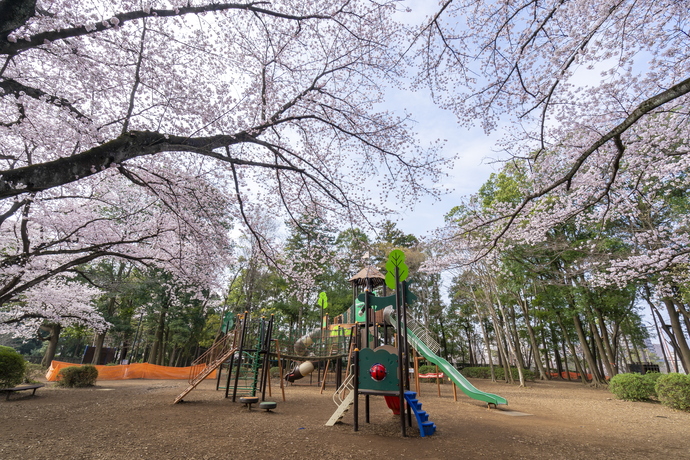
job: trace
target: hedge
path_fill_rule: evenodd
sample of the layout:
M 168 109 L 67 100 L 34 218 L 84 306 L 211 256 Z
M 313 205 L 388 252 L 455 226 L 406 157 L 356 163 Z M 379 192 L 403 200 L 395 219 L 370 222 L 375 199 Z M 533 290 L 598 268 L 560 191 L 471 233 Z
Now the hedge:
M 671 373 L 659 377 L 656 382 L 656 392 L 661 403 L 666 406 L 675 409 L 686 411 L 690 411 L 690 375 L 675 373 Z
M 617 398 L 632 401 L 644 401 L 656 397 L 655 386 L 656 381 L 660 374 L 656 373 L 651 373 L 643 375 L 636 373 L 622 373 L 614 376 L 609 383 L 609 389 Z
M 473 378 L 482 378 L 491 379 L 491 372 L 490 367 L 466 367 L 459 372 L 466 377 Z M 505 375 L 504 368 L 500 366 L 494 366 L 494 372 L 496 380 L 505 380 Z M 535 373 L 528 369 L 523 369 L 523 373 L 525 380 L 535 380 Z M 514 380 L 519 380 L 518 368 L 511 368 L 511 372 Z
M 26 363 L 23 357 L 11 347 L 0 346 L 0 387 L 13 387 L 23 382 L 26 369 Z
M 64 368 L 59 371 L 57 384 L 60 386 L 69 387 L 84 387 L 93 386 L 96 382 L 98 375 L 98 371 L 96 367 L 92 365 L 86 365 L 82 366 L 72 366 Z

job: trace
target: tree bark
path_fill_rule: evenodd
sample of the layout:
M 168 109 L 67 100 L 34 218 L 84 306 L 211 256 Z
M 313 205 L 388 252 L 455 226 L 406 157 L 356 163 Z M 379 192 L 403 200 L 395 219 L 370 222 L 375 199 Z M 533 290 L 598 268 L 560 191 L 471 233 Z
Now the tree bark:
M 680 354 L 681 362 L 686 374 L 690 372 L 690 349 L 683 333 L 678 313 L 675 308 L 673 300 L 667 297 L 662 299 L 667 309 L 667 312 L 670 318 L 671 326 L 672 330 L 673 330 Z
M 589 365 L 592 376 L 592 382 L 598 386 L 603 384 L 603 376 L 601 376 L 595 359 L 588 345 L 580 319 L 578 314 L 574 314 L 572 318 L 575 326 L 576 332 L 585 356 L 585 359 Z
M 579 360 L 574 346 L 559 314 L 557 312 L 556 317 L 559 325 L 563 333 L 563 336 L 572 355 L 576 371 L 580 376 L 581 380 L 583 384 L 587 384 L 587 377 L 581 364 Z
M 524 299 L 522 295 L 519 295 L 519 302 L 524 316 L 524 320 L 527 328 L 528 334 L 532 348 L 532 355 L 539 374 L 540 380 L 545 380 L 547 378 L 539 352 L 539 348 L 536 339 L 533 328 L 531 325 L 529 312 L 526 299 Z
M 169 305 L 169 300 L 162 305 L 157 328 L 153 345 L 149 354 L 148 362 L 152 364 L 158 364 L 158 359 L 159 351 L 162 346 L 163 339 L 165 328 L 165 321 L 166 315 Z
M 41 327 L 41 329 L 49 331 L 49 336 L 42 340 L 48 340 L 49 343 L 43 358 L 41 365 L 46 368 L 49 367 L 55 356 L 60 334 L 63 327 L 58 324 L 49 324 Z
M 95 337 L 95 348 L 91 364 L 95 365 L 100 364 L 100 358 L 102 351 L 104 340 L 106 335 L 106 331 L 101 333 L 97 333 Z

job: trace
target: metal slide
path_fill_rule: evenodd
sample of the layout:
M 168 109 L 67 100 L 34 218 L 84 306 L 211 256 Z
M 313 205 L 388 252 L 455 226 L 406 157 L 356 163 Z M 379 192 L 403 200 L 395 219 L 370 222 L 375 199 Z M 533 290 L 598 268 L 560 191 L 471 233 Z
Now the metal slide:
M 468 397 L 495 405 L 502 404 L 508 405 L 507 399 L 497 395 L 481 391 L 475 387 L 453 366 L 446 360 L 440 357 L 431 349 L 430 344 L 438 351 L 439 347 L 431 337 L 426 329 L 408 316 L 408 326 L 407 330 L 408 342 L 422 355 L 430 362 L 438 366 L 446 376 L 448 376 Z M 395 316 L 391 314 L 391 324 L 396 327 Z M 421 339 L 418 334 L 428 339 L 426 340 Z

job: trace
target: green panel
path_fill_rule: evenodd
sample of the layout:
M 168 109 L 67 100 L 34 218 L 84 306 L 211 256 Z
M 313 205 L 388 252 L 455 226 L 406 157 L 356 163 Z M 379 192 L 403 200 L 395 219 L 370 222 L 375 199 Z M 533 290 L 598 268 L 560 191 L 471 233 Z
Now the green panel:
M 375 351 L 370 348 L 365 348 L 359 351 L 359 390 L 389 391 L 394 391 L 399 390 L 398 365 L 398 358 L 396 354 L 383 350 L 379 350 Z M 380 381 L 375 380 L 370 376 L 369 371 L 373 365 L 379 363 L 385 366 L 387 373 L 386 377 Z

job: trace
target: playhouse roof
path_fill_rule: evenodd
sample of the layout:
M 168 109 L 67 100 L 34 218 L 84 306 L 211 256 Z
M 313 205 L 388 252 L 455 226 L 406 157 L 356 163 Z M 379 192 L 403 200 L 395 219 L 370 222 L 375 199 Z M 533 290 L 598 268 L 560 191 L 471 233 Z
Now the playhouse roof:
M 385 284 L 385 276 L 379 271 L 377 267 L 373 266 L 367 266 L 361 270 L 348 281 L 361 286 L 366 286 L 366 279 L 369 279 L 372 287 L 376 287 Z

